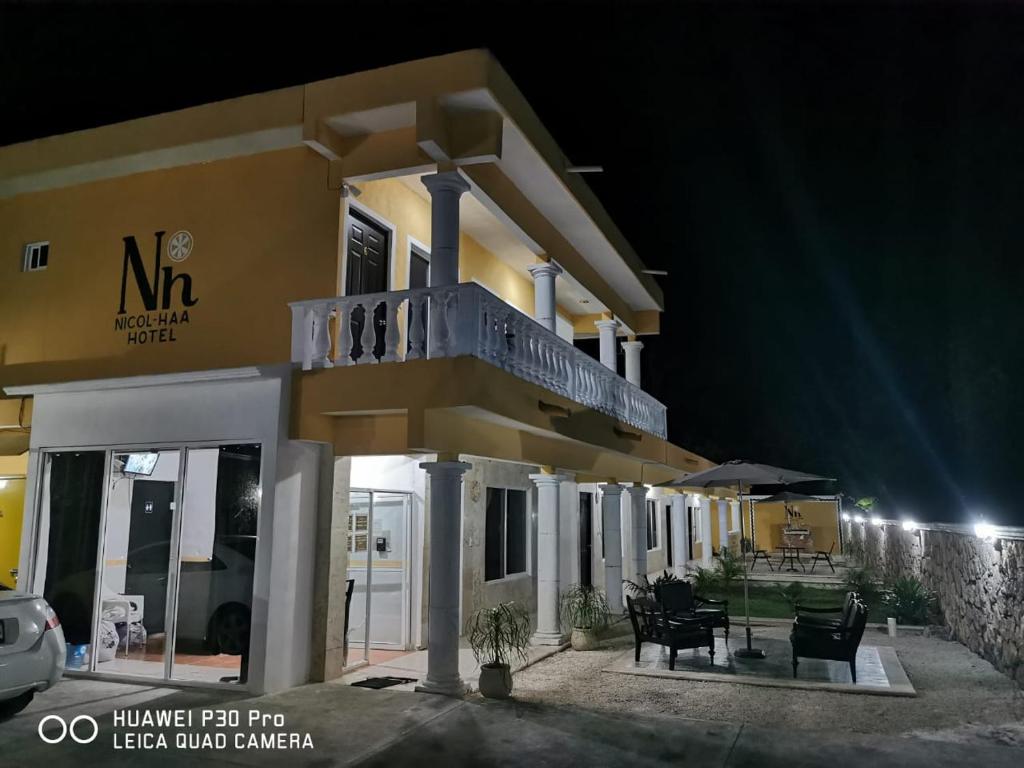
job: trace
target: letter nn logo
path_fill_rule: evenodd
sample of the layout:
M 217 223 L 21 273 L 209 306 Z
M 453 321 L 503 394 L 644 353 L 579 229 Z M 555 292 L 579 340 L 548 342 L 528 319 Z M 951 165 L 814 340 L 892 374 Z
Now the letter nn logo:
M 123 237 L 124 247 L 119 309 L 118 315 L 127 314 L 126 302 L 129 279 L 129 266 L 137 290 L 145 311 L 170 310 L 172 303 L 172 292 L 175 285 L 180 283 L 180 301 L 184 308 L 192 307 L 198 303 L 198 298 L 192 297 L 192 276 L 183 272 L 175 275 L 172 266 L 161 267 L 162 242 L 165 231 L 154 232 L 155 241 L 154 264 L 152 278 L 148 274 L 137 243 L 134 236 Z M 189 234 L 187 242 L 183 242 L 180 232 L 175 234 L 173 254 L 179 262 L 191 252 L 193 241 Z

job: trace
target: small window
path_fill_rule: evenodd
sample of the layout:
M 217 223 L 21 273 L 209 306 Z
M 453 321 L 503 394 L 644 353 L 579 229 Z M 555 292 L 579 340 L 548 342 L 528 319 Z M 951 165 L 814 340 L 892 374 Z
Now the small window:
M 526 527 L 526 491 L 487 487 L 485 527 L 485 582 L 501 579 L 507 576 L 526 571 L 527 532 Z
M 652 550 L 660 547 L 660 533 L 658 523 L 657 504 L 655 500 L 648 499 L 646 503 L 647 527 L 647 549 Z
M 24 251 L 22 269 L 24 272 L 37 271 L 46 269 L 48 262 L 49 242 L 36 242 L 27 244 Z

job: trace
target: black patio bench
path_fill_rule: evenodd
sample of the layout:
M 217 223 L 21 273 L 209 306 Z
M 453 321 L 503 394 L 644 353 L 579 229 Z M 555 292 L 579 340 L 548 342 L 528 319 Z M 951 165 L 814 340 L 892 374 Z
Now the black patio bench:
M 843 661 L 848 662 L 853 683 L 857 682 L 856 667 L 856 654 L 863 634 L 867 619 L 867 608 L 863 603 L 855 599 L 844 623 L 840 626 L 811 623 L 798 617 L 794 622 L 791 634 L 793 677 L 797 677 L 798 657 Z
M 712 628 L 705 622 L 699 619 L 672 619 L 658 602 L 649 598 L 640 597 L 635 599 L 627 596 L 627 606 L 635 637 L 635 662 L 639 663 L 643 643 L 653 643 L 669 648 L 669 669 L 674 670 L 678 650 L 708 646 L 711 665 L 714 661 L 714 638 Z

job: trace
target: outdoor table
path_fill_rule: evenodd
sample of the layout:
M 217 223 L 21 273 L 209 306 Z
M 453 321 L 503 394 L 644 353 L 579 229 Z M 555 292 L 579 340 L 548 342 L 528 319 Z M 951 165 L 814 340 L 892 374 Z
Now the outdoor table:
M 798 572 L 794 565 L 799 563 L 803 572 L 807 571 L 800 557 L 800 553 L 805 547 L 789 545 L 780 545 L 783 555 L 780 567 L 784 566 L 788 559 L 790 567 L 785 569 L 790 572 Z

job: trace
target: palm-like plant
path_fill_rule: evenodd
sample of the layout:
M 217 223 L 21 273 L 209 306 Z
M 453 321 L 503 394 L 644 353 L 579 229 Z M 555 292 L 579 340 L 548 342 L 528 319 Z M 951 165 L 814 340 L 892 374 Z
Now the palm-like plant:
M 719 577 L 725 591 L 728 592 L 733 582 L 742 577 L 744 569 L 743 564 L 729 548 L 722 548 L 718 559 Z
M 933 593 L 925 587 L 918 578 L 910 576 L 902 576 L 889 586 L 886 596 L 886 602 L 899 624 L 925 624 L 936 602 Z
M 699 594 L 706 596 L 711 593 L 716 591 L 721 579 L 720 574 L 713 569 L 701 567 L 697 567 L 692 573 L 692 579 L 694 590 Z
M 526 610 L 516 602 L 512 601 L 475 611 L 467 625 L 466 632 L 470 646 L 479 664 L 510 665 L 513 658 L 526 662 L 531 630 L 530 617 Z
M 609 608 L 604 593 L 589 586 L 574 584 L 565 590 L 561 596 L 560 610 L 563 627 L 569 629 L 577 628 L 594 631 L 600 630 L 606 627 L 608 623 Z

